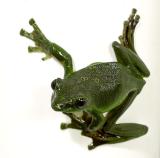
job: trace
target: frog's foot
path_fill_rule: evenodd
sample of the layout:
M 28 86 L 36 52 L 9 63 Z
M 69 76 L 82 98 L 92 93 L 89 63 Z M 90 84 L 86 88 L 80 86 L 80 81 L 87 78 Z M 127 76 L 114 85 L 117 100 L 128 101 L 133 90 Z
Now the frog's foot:
M 36 23 L 34 19 L 30 19 L 29 23 L 33 28 L 33 32 L 29 33 L 23 29 L 21 29 L 20 34 L 21 35 L 35 42 L 35 47 L 33 47 L 29 46 L 28 49 L 29 52 L 43 52 L 45 55 L 46 56 L 42 58 L 42 60 L 46 60 L 54 56 L 59 62 L 63 65 L 65 73 L 64 76 L 65 77 L 69 76 L 73 71 L 73 68 L 72 59 L 69 53 L 68 53 L 61 47 L 55 43 L 50 42 L 44 35 Z
M 88 144 L 88 149 L 91 150 L 95 148 L 100 145 L 107 144 L 109 140 L 113 139 L 117 136 L 115 136 L 111 134 L 109 134 L 103 131 L 104 130 L 99 130 L 94 132 L 90 132 L 85 130 L 83 130 L 81 134 L 84 136 L 90 137 L 92 140 L 92 142 L 89 146 Z
M 134 46 L 134 34 L 135 28 L 139 21 L 140 17 L 139 15 L 136 15 L 137 10 L 135 9 L 133 9 L 132 12 L 127 21 L 124 21 L 124 26 L 122 35 L 119 38 L 119 39 L 122 45 L 126 47 L 131 49 L 132 51 L 136 52 Z
M 123 123 L 121 124 L 117 124 L 112 127 L 109 131 L 103 131 L 103 129 L 95 132 L 82 131 L 82 135 L 92 138 L 92 142 L 88 147 L 89 150 L 96 148 L 98 146 L 105 144 L 113 144 L 127 141 L 132 139 L 137 138 L 146 134 L 148 130 L 147 126 L 133 123 Z
M 21 29 L 20 34 L 21 35 L 35 42 L 35 47 L 29 46 L 28 49 L 29 52 L 42 52 L 46 54 L 47 55 L 43 58 L 41 59 L 44 60 L 45 60 L 49 58 L 53 57 L 53 54 L 51 54 L 52 44 L 44 35 L 39 28 L 34 19 L 30 19 L 29 22 L 29 23 L 33 28 L 34 29 L 33 32 L 29 33 L 23 29 Z

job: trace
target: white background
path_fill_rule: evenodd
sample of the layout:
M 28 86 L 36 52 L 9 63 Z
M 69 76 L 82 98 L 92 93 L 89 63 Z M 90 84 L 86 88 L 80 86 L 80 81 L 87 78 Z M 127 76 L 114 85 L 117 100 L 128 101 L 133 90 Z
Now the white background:
M 98 157 L 105 158 L 107 157 L 112 158 L 160 158 L 160 123 L 159 92 L 160 86 L 159 82 L 160 74 L 160 54 L 160 39 L 160 29 L 160 4 L 159 0 L 90 0 L 1 0 L 0 3 L 0 97 L 0 158 L 49 158 L 58 157 L 83 158 L 81 157 L 94 158 Z M 136 45 L 137 51 L 142 59 L 149 68 L 151 72 L 151 76 L 147 79 L 147 83 L 140 95 L 136 99 L 132 105 L 120 119 L 119 122 L 133 122 L 145 124 L 149 126 L 149 130 L 148 134 L 140 138 L 124 143 L 112 145 L 104 145 L 92 151 L 87 151 L 87 145 L 92 141 L 88 138 L 82 137 L 79 131 L 71 130 L 61 131 L 59 127 L 61 122 L 69 121 L 66 117 L 59 113 L 53 111 L 50 106 L 50 98 L 52 91 L 50 87 L 51 81 L 58 77 L 63 77 L 63 68 L 56 61 L 52 59 L 45 62 L 40 61 L 42 54 L 27 54 L 27 45 L 34 45 L 31 41 L 19 36 L 19 32 L 22 27 L 29 31 L 33 31 L 27 22 L 32 16 L 49 39 L 57 43 L 67 50 L 73 57 L 75 68 L 77 70 L 93 62 L 100 61 L 111 61 L 115 60 L 111 46 L 112 41 L 116 40 L 121 33 L 124 20 L 128 17 L 133 7 L 137 8 L 140 15 L 141 19 L 136 31 Z

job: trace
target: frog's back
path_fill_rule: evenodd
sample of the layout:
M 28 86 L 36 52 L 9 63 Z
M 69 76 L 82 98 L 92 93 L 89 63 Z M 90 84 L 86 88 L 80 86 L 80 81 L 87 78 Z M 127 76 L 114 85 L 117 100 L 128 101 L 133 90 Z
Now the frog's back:
M 92 104 L 94 104 L 107 107 L 113 107 L 109 105 L 114 103 L 114 107 L 115 106 L 123 101 L 123 97 L 125 99 L 129 92 L 133 90 L 134 88 L 139 87 L 137 84 L 142 81 L 136 78 L 136 77 L 132 75 L 131 71 L 127 68 L 119 63 L 115 62 L 109 62 L 107 63 L 99 63 L 90 65 L 87 67 L 78 71 L 73 73 L 67 80 L 67 84 L 71 87 L 71 93 L 76 93 L 78 92 L 92 98 Z M 139 83 L 142 84 L 143 86 L 143 83 Z
M 80 70 L 73 73 L 67 80 L 67 84 L 71 86 L 72 83 L 76 88 L 76 86 L 80 88 L 79 89 L 83 90 L 83 89 L 87 91 L 87 90 L 91 92 L 92 91 L 96 90 L 96 94 L 97 92 L 97 90 L 103 90 L 103 89 L 108 91 L 114 89 L 119 85 L 125 84 L 124 85 L 129 84 L 131 85 L 127 87 L 129 88 L 136 82 L 144 82 L 140 79 L 137 79 L 128 68 L 117 62 L 108 62 L 106 63 L 102 63 L 92 64 Z
M 118 63 L 114 62 L 111 62 L 107 63 L 102 63 L 92 64 L 80 70 L 75 72 L 70 76 L 67 79 L 67 84 L 71 86 L 73 84 L 78 87 L 82 90 L 83 89 L 94 90 L 94 88 L 97 88 L 101 86 L 102 88 L 104 87 L 109 89 L 110 88 L 114 88 L 115 85 L 119 83 L 121 67 L 122 66 Z
M 108 62 L 106 63 L 98 63 L 92 64 L 80 70 L 73 73 L 73 74 L 68 78 L 72 80 L 70 81 L 73 82 L 73 80 L 75 85 L 75 82 L 81 84 L 87 83 L 89 85 L 94 83 L 96 85 L 102 86 L 109 89 L 116 88 L 113 86 L 115 86 L 121 83 L 121 81 L 122 77 L 126 77 L 131 76 L 134 78 L 136 78 L 132 75 L 131 71 L 121 64 L 117 62 Z

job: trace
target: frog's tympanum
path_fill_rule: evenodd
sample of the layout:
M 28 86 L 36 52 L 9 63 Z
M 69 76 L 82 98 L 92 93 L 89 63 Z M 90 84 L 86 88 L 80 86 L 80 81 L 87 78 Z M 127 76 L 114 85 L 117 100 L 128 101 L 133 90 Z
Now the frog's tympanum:
M 109 144 L 123 142 L 139 137 L 147 133 L 148 129 L 147 126 L 135 123 L 116 123 L 120 117 L 128 108 L 136 97 L 141 91 L 146 82 L 145 82 L 144 78 L 149 76 L 150 74 L 148 69 L 137 53 L 134 46 L 134 36 L 135 28 L 139 20 L 140 16 L 136 14 L 136 9 L 133 9 L 131 14 L 128 19 L 124 23 L 123 33 L 119 38 L 119 42 L 114 41 L 112 44 L 117 60 L 116 62 L 100 62 L 94 63 L 78 71 L 74 71 L 71 56 L 63 48 L 47 39 L 36 24 L 35 20 L 31 19 L 29 23 L 34 29 L 32 33 L 29 33 L 22 29 L 19 33 L 35 42 L 35 47 L 28 46 L 28 52 L 43 52 L 46 56 L 41 60 L 45 60 L 54 57 L 64 66 L 64 79 L 58 78 L 56 79 L 50 84 L 54 92 L 51 99 L 51 105 L 54 110 L 61 112 L 71 118 L 71 123 L 61 123 L 61 129 L 71 128 L 81 130 L 82 135 L 92 138 L 93 142 L 88 147 L 89 149 L 93 149 L 97 146 L 104 144 Z

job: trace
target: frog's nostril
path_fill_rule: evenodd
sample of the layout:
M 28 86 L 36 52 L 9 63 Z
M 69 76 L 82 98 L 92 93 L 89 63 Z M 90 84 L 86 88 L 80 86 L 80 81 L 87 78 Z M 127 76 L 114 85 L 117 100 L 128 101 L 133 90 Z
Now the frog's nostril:
M 64 105 L 65 104 L 57 104 L 57 108 L 60 110 L 63 109 Z
M 61 111 L 63 109 L 64 105 L 62 104 L 54 104 L 53 102 L 52 107 L 55 111 Z

